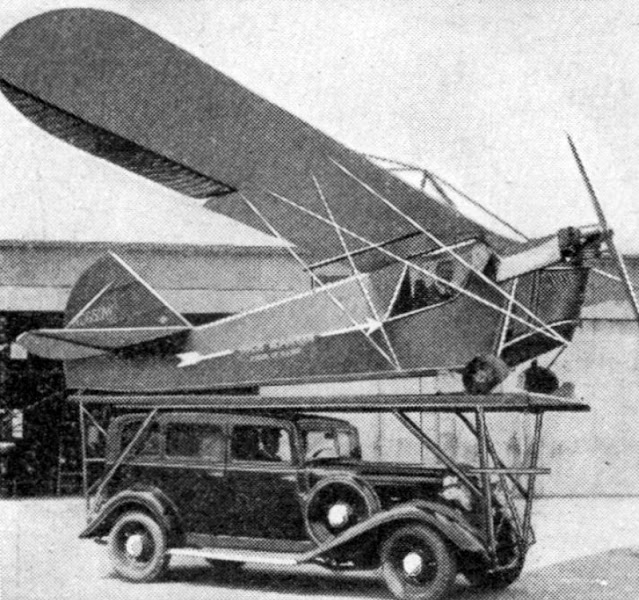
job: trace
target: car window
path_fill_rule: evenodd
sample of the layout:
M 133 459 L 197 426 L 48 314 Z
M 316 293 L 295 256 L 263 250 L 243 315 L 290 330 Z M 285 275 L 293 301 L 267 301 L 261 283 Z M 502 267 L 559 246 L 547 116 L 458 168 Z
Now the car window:
M 306 459 L 319 458 L 336 458 L 340 456 L 336 436 L 332 430 L 309 430 L 304 433 L 305 449 L 305 455 Z
M 352 432 L 343 430 L 323 429 L 309 429 L 303 432 L 303 438 L 305 450 L 305 459 L 309 460 L 317 458 L 361 458 L 361 450 L 358 443 L 358 436 Z
M 159 456 L 161 447 L 161 437 L 159 423 L 153 422 L 148 426 L 146 430 L 138 440 L 129 457 L 140 456 Z M 142 424 L 142 420 L 136 420 L 125 424 L 122 428 L 121 437 L 121 451 L 127 448 L 130 443 L 138 432 Z
M 231 459 L 236 460 L 243 460 L 273 462 L 291 462 L 291 453 L 290 438 L 286 429 L 275 426 L 259 426 L 239 425 L 234 427 L 231 440 Z
M 172 423 L 167 426 L 166 433 L 166 455 L 172 457 L 194 458 L 221 463 L 224 459 L 224 452 L 225 444 L 223 432 L 219 426 L 208 424 L 184 423 Z
M 361 458 L 361 449 L 359 446 L 357 437 L 351 433 L 346 431 L 338 431 L 337 438 L 340 456 L 352 458 Z

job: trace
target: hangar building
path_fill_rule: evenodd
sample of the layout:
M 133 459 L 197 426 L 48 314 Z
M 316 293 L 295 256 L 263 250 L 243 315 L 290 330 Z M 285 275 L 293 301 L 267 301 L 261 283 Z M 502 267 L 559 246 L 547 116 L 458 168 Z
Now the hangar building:
M 139 194 L 136 184 L 119 195 L 101 199 L 97 209 L 84 188 L 77 193 L 49 194 L 44 209 L 37 211 L 38 198 L 26 209 L 22 198 L 5 196 L 0 234 L 0 412 L 2 428 L 0 439 L 17 444 L 12 451 L 5 446 L 0 462 L 0 494 L 46 494 L 77 490 L 81 471 L 77 409 L 64 403 L 64 383 L 61 363 L 27 355 L 14 341 L 19 334 L 33 328 L 62 326 L 67 294 L 81 273 L 107 251 L 115 252 L 177 310 L 197 325 L 226 315 L 272 302 L 310 285 L 281 241 L 173 196 L 173 192 L 157 189 L 155 185 L 139 181 L 147 193 Z M 121 211 L 123 202 L 129 211 Z
M 122 192 L 101 198 L 97 206 L 85 192 L 52 194 L 39 210 L 25 210 L 18 199 L 5 201 L 5 218 L 0 228 L 0 295 L 1 354 L 0 367 L 2 439 L 15 439 L 16 450 L 0 459 L 0 493 L 43 494 L 78 491 L 80 467 L 78 419 L 75 409 L 63 403 L 64 385 L 61 364 L 28 356 L 13 342 L 20 333 L 33 328 L 61 325 L 68 292 L 81 272 L 108 250 L 118 254 L 173 306 L 196 325 L 276 300 L 308 287 L 310 283 L 280 241 L 190 203 L 151 183 L 139 180 Z M 593 405 L 588 415 L 550 415 L 542 448 L 542 459 L 553 467 L 553 477 L 539 479 L 538 490 L 545 495 L 639 494 L 638 469 L 638 354 L 639 330 L 619 285 L 600 275 L 592 274 L 581 325 L 570 348 L 556 358 L 553 367 L 562 381 L 574 382 L 575 394 Z M 357 423 L 374 458 L 394 460 L 429 460 L 415 443 L 390 416 L 357 416 Z M 300 393 L 428 393 L 458 390 L 458 380 L 444 376 L 437 378 L 321 386 L 263 389 L 263 394 Z M 474 448 L 455 421 L 443 414 L 423 423 L 456 459 L 474 456 Z M 506 461 L 523 460 L 531 437 L 521 421 L 495 428 Z M 627 258 L 633 280 L 639 281 L 639 257 Z M 514 373 L 504 385 L 504 389 L 517 389 L 521 378 Z M 604 260 L 601 268 L 614 271 Z M 540 362 L 548 364 L 553 355 Z

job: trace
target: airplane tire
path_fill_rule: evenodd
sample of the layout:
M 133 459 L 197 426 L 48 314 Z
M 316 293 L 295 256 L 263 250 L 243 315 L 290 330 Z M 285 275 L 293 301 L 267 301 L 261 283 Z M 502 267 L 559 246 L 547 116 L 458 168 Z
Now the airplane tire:
M 503 381 L 509 374 L 509 369 L 505 362 L 499 358 L 493 355 L 484 355 L 473 358 L 464 369 L 462 373 L 462 380 L 466 391 L 470 394 L 487 394 L 497 385 Z

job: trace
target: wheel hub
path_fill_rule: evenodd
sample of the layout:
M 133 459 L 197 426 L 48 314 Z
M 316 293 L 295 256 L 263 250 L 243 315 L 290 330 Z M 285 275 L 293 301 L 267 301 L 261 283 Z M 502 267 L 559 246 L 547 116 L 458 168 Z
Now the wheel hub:
M 328 522 L 333 528 L 344 527 L 348 523 L 351 512 L 350 506 L 344 503 L 337 503 L 330 507 L 327 516 Z
M 144 550 L 144 536 L 140 534 L 135 534 L 130 536 L 127 540 L 125 545 L 127 554 L 134 558 L 139 558 L 142 554 Z
M 402 563 L 403 569 L 406 575 L 410 577 L 418 577 L 422 573 L 423 567 L 423 558 L 419 553 L 415 552 L 410 552 L 404 556 Z

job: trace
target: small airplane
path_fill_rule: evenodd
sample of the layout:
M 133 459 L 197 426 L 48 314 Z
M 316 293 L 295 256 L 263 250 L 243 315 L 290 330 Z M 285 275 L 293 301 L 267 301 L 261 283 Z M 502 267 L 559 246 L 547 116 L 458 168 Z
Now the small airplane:
M 44 130 L 85 151 L 205 203 L 206 207 L 278 237 L 311 279 L 310 289 L 278 302 L 195 327 L 154 292 L 128 265 L 113 253 L 102 258 L 81 276 L 69 296 L 63 329 L 42 329 L 24 333 L 17 341 L 33 354 L 64 361 L 68 388 L 133 393 L 208 391 L 257 386 L 439 375 L 442 371 L 460 373 L 467 392 L 486 393 L 505 378 L 510 368 L 570 343 L 579 321 L 589 270 L 588 261 L 604 243 L 615 257 L 635 310 L 638 305 L 610 231 L 572 140 L 570 145 L 601 222 L 597 228 L 570 227 L 536 240 L 501 236 L 463 215 L 451 199 L 448 184 L 425 169 L 421 188 L 408 184 L 378 160 L 353 151 L 128 18 L 96 9 L 65 9 L 42 14 L 18 24 L 0 40 L 0 89 L 15 107 Z

